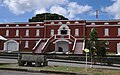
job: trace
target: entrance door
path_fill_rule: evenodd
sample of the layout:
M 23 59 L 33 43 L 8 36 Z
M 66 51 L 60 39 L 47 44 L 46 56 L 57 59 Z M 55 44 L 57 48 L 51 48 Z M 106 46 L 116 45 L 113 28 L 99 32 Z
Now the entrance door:
M 58 47 L 58 52 L 63 52 L 63 48 L 62 47 Z

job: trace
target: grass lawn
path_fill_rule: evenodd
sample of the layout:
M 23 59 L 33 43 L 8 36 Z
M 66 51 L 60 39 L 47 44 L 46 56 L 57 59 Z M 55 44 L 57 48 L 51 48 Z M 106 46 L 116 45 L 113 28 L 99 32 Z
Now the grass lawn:
M 38 71 L 43 70 L 54 71 L 67 72 L 71 72 L 83 74 L 86 74 L 86 68 L 77 67 L 73 67 L 59 66 L 56 65 L 54 66 L 39 67 L 24 67 L 26 66 L 22 67 L 24 66 L 20 67 L 22 66 L 19 67 L 18 65 L 14 64 L 0 64 L 0 68 L 19 68 L 33 70 Z M 100 69 L 92 68 L 88 68 L 88 74 L 95 75 L 120 75 L 120 70 L 114 70 L 106 69 L 102 69 L 98 68 Z

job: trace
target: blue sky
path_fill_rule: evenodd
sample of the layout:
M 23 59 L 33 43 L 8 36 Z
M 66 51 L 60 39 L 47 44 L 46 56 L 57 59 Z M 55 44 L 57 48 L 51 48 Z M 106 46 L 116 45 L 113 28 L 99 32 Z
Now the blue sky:
M 52 13 L 57 13 L 63 15 L 71 20 L 77 20 L 81 19 L 88 20 L 93 20 L 97 19 L 95 17 L 95 11 L 98 10 L 99 10 L 99 18 L 100 20 L 104 20 L 108 19 L 106 20 L 116 19 L 120 19 L 120 0 L 0 0 L 0 22 L 27 22 L 29 18 L 32 18 L 30 17 L 34 16 L 39 13 L 43 13 L 47 12 Z

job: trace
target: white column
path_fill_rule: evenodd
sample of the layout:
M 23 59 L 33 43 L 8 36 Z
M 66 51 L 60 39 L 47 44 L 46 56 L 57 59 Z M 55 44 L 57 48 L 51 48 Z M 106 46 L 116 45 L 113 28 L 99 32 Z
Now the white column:
M 117 43 L 117 55 L 120 55 L 120 43 Z

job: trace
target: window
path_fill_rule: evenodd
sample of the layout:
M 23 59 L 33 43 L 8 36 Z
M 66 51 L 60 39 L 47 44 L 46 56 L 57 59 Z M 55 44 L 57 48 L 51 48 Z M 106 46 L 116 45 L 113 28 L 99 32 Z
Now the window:
M 16 30 L 16 36 L 19 36 L 19 30 Z
M 61 30 L 61 34 L 67 34 L 67 30 Z
M 27 28 L 26 32 L 26 36 L 29 36 L 29 30 Z
M 120 28 L 118 28 L 118 36 L 120 36 Z
M 51 31 L 50 35 L 53 36 L 54 34 L 54 29 L 51 29 Z
M 9 36 L 9 30 L 6 30 L 6 36 Z
M 75 29 L 75 36 L 79 36 L 79 29 Z
M 40 36 L 40 30 L 38 28 L 36 31 L 36 36 Z
M 25 41 L 25 48 L 28 48 L 29 46 L 29 42 L 27 41 Z
M 104 36 L 109 36 L 109 30 L 110 29 L 106 28 L 104 30 Z

